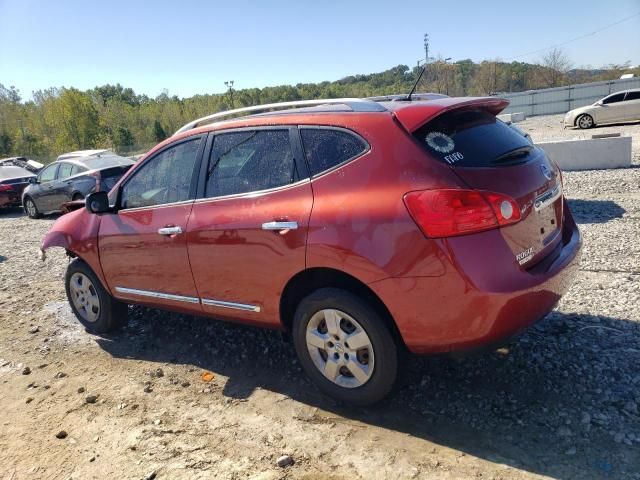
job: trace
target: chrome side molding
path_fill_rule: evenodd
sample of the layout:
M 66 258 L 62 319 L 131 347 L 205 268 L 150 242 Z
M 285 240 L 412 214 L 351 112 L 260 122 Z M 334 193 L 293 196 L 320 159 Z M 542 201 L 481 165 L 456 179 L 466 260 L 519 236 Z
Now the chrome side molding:
M 116 286 L 115 290 L 120 293 L 128 295 L 168 300 L 196 304 L 202 303 L 203 305 L 226 308 L 253 312 L 257 313 L 261 311 L 261 306 L 246 304 L 217 300 L 185 296 L 184 296 L 159 292 L 142 290 Z
M 131 295 L 168 300 L 175 301 L 198 304 L 200 302 L 199 298 L 195 297 L 182 296 L 173 294 L 169 294 L 158 292 L 135 289 L 122 287 L 115 287 L 115 290 L 120 293 Z
M 261 307 L 253 305 L 230 302 L 208 299 L 201 299 L 203 305 L 219 307 L 239 310 L 256 312 L 256 313 L 261 311 Z

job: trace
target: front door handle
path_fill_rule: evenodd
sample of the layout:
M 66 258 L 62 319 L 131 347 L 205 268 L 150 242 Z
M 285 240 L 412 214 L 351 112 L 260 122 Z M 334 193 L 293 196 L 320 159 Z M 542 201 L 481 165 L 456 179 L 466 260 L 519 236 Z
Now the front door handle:
M 294 230 L 298 228 L 298 223 L 294 221 L 273 221 L 271 222 L 267 222 L 262 224 L 262 230 Z
M 158 229 L 158 234 L 163 235 L 175 235 L 183 233 L 181 227 L 177 226 L 171 226 L 169 227 L 165 227 Z

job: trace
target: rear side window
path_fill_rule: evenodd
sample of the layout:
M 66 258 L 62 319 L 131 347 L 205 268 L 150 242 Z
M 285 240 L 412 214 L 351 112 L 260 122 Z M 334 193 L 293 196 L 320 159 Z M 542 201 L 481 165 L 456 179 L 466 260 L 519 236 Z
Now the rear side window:
M 441 115 L 416 131 L 414 135 L 430 154 L 443 162 L 453 166 L 470 167 L 484 167 L 495 166 L 494 162 L 510 152 L 516 152 L 522 149 L 525 153 L 533 148 L 525 137 L 517 132 L 488 112 L 480 110 L 458 110 Z
M 640 100 L 640 91 L 635 91 L 633 92 L 628 92 L 626 96 L 625 101 L 638 100 Z
M 291 147 L 288 130 L 252 130 L 246 131 L 219 134 L 215 137 L 209 163 L 206 185 L 205 197 L 214 197 L 244 193 L 280 187 L 293 183 L 299 179 Z
M 332 129 L 310 128 L 301 128 L 300 131 L 306 158 L 312 176 L 316 175 L 343 163 L 367 151 L 369 147 L 365 141 L 353 134 L 345 131 Z

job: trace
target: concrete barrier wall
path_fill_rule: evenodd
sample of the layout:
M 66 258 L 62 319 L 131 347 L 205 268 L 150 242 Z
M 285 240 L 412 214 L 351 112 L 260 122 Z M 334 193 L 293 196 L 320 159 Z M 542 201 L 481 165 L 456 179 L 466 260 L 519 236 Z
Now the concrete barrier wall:
M 513 112 L 515 113 L 510 113 L 497 115 L 497 119 L 498 118 L 504 122 L 509 122 L 516 123 L 522 121 L 524 121 L 526 117 L 524 113 L 522 112 Z
M 502 112 L 507 114 L 515 112 L 524 112 L 527 116 L 544 115 L 564 113 L 575 108 L 592 104 L 596 101 L 612 93 L 627 89 L 640 88 L 640 76 L 631 78 L 597 82 L 521 92 L 497 94 L 502 98 L 509 100 L 511 104 Z
M 552 160 L 556 162 L 562 170 L 585 170 L 619 168 L 631 166 L 632 137 L 617 137 L 611 138 L 540 142 L 535 144 L 542 148 Z

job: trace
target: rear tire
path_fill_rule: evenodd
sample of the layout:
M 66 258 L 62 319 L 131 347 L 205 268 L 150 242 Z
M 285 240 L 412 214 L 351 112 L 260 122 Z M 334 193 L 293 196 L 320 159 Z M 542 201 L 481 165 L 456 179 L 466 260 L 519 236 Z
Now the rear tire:
M 297 354 L 306 373 L 322 392 L 344 403 L 359 406 L 371 405 L 383 399 L 393 390 L 398 374 L 398 348 L 382 316 L 364 300 L 346 291 L 333 288 L 321 288 L 302 300 L 296 309 L 293 326 L 293 338 Z
M 587 129 L 592 128 L 595 124 L 593 119 L 590 115 L 586 114 L 581 114 L 576 120 L 576 125 L 581 129 Z
M 24 201 L 23 206 L 25 212 L 29 218 L 36 219 L 42 217 L 42 215 L 39 211 L 34 201 L 29 197 L 25 197 Z
M 85 262 L 79 259 L 74 259 L 68 266 L 65 278 L 65 287 L 69 304 L 80 323 L 89 331 L 100 334 L 112 331 L 126 323 L 128 315 L 127 305 L 116 300 L 106 291 L 97 277 Z

